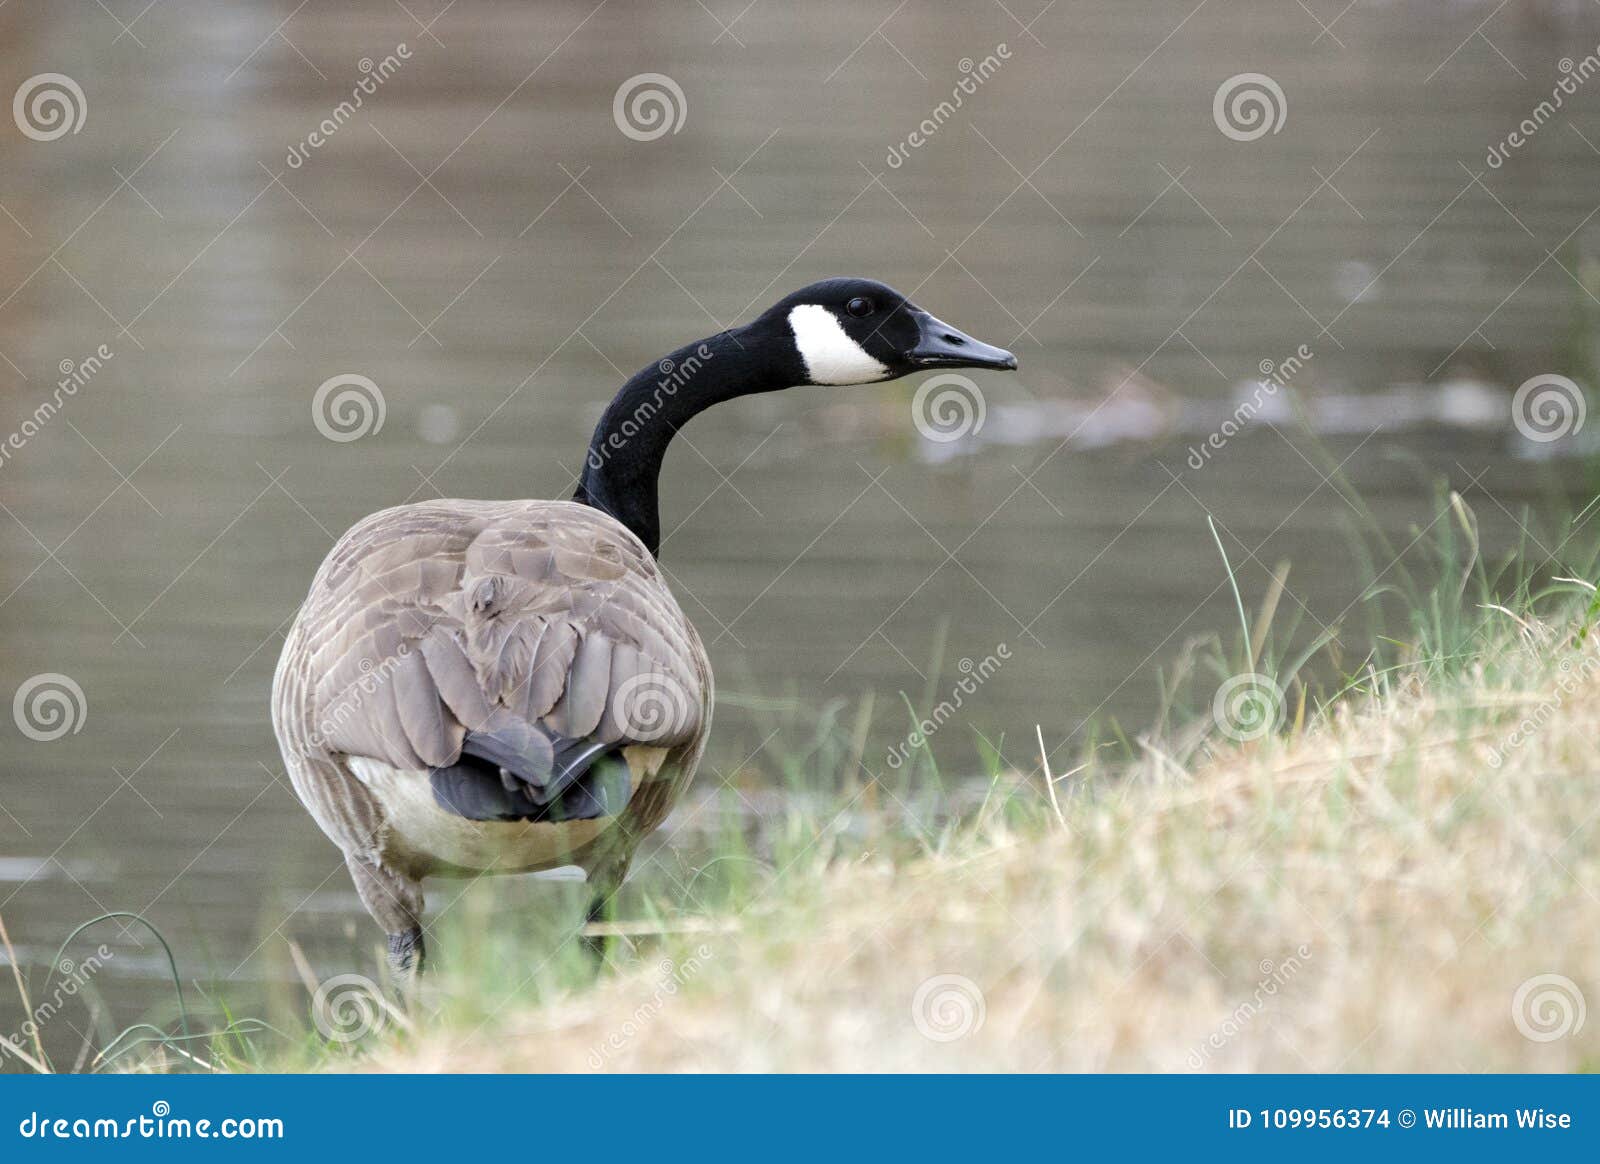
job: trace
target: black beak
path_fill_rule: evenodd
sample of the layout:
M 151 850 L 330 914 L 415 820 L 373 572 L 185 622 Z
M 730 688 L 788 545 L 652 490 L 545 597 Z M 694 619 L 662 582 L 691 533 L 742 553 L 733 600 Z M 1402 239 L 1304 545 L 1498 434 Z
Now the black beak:
M 924 311 L 917 310 L 912 314 L 919 330 L 918 340 L 907 356 L 912 363 L 921 367 L 963 367 L 1005 370 L 1014 370 L 1018 367 L 1016 357 L 1009 351 L 983 343 L 950 326 Z

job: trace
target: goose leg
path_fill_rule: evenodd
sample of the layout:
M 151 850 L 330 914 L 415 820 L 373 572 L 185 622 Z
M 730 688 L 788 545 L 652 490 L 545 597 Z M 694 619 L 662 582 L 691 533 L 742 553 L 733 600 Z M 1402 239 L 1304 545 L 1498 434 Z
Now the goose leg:
M 631 853 L 588 872 L 587 880 L 591 888 L 591 896 L 586 915 L 586 925 L 581 937 L 583 946 L 599 969 L 607 963 L 611 938 L 607 935 L 588 932 L 590 926 L 611 922 L 615 914 L 615 899 L 628 870 Z
M 425 966 L 425 941 L 420 925 L 404 931 L 389 933 L 387 937 L 387 960 L 392 977 L 398 983 L 413 982 Z
M 413 985 L 423 967 L 425 950 L 421 921 L 424 905 L 420 882 L 389 868 L 347 853 L 347 864 L 359 896 L 370 914 L 387 933 L 388 964 L 395 983 L 405 989 Z
M 583 947 L 595 963 L 597 968 L 604 966 L 607 960 L 609 940 L 607 936 L 588 932 L 588 927 L 597 923 L 610 922 L 612 914 L 610 897 L 597 894 L 591 900 L 586 915 L 586 926 L 581 938 Z

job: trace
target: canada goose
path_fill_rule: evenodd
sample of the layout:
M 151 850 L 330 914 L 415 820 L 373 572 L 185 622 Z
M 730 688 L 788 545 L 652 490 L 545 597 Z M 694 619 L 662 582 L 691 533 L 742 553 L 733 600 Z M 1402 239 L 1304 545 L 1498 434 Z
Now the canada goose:
M 740 396 L 797 386 L 867 384 L 930 368 L 1016 368 L 1015 357 L 948 326 L 877 281 L 838 278 L 812 284 L 783 299 L 752 322 L 679 349 L 638 372 L 621 388 L 596 427 L 573 500 L 437 500 L 383 510 L 359 522 L 338 541 L 321 566 L 284 645 L 272 689 L 274 726 L 295 790 L 322 829 L 340 846 L 364 906 L 387 932 L 390 967 L 403 980 L 422 964 L 423 877 L 582 866 L 592 889 L 591 920 L 603 915 L 640 839 L 660 824 L 694 772 L 707 739 L 714 683 L 705 648 L 655 566 L 660 539 L 656 482 L 673 434 L 704 408 Z

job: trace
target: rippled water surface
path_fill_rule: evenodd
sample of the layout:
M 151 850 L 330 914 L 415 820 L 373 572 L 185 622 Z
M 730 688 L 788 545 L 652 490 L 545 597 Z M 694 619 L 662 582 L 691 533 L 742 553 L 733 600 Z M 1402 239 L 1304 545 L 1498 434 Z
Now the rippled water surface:
M 0 120 L 0 434 L 17 433 L 0 461 L 0 696 L 51 673 L 80 687 L 87 713 L 63 738 L 39 742 L 6 723 L 0 803 L 0 909 L 22 960 L 39 967 L 75 924 L 109 908 L 146 911 L 183 953 L 188 974 L 243 983 L 286 975 L 285 937 L 332 965 L 366 959 L 373 936 L 333 851 L 287 789 L 267 717 L 268 686 L 284 629 L 333 538 L 370 510 L 427 496 L 563 496 L 600 408 L 622 377 L 688 339 L 743 319 L 802 282 L 841 272 L 887 279 L 954 324 L 1019 353 L 1017 375 L 978 375 L 983 427 L 956 441 L 929 441 L 912 424 L 914 381 L 744 399 L 695 421 L 664 474 L 664 565 L 711 648 L 722 700 L 709 758 L 719 773 L 756 789 L 774 779 L 762 708 L 789 697 L 812 709 L 875 692 L 883 754 L 902 719 L 900 694 L 947 691 L 967 660 L 1010 654 L 933 743 L 947 770 L 972 769 L 980 730 L 1025 768 L 1035 722 L 1060 741 L 1113 718 L 1135 728 L 1154 712 L 1157 668 L 1234 617 L 1205 515 L 1215 513 L 1252 602 L 1278 560 L 1294 563 L 1284 607 L 1308 633 L 1350 616 L 1365 579 L 1341 532 L 1355 517 L 1325 474 L 1337 462 L 1400 544 L 1439 516 L 1428 481 L 1447 474 L 1473 505 L 1493 546 L 1574 473 L 1509 424 L 1511 389 L 1537 373 L 1590 374 L 1600 167 L 1600 80 L 1587 82 L 1492 169 L 1486 158 L 1600 42 L 1600 10 L 1581 4 L 1335 3 L 1027 3 L 751 5 L 392 3 L 65 5 L 16 0 L 0 9 L 0 89 L 59 72 L 84 94 L 79 132 L 39 142 Z M 382 426 L 353 441 L 327 440 L 313 420 L 316 387 L 344 372 L 370 378 L 385 399 Z M 679 131 L 641 142 L 618 130 L 612 98 L 630 76 L 666 73 L 683 93 Z M 1217 88 L 1237 73 L 1266 73 L 1282 91 L 1278 132 L 1234 141 L 1213 120 Z M 158 994 L 159 952 L 110 928 L 106 993 L 124 1022 Z M 1303 349 L 1300 369 L 1242 430 L 1207 447 L 1262 373 Z M 353 115 L 319 129 L 364 77 L 380 77 Z M 6 1032 L 24 1016 L 0 989 Z M 937 112 L 968 77 L 959 110 Z

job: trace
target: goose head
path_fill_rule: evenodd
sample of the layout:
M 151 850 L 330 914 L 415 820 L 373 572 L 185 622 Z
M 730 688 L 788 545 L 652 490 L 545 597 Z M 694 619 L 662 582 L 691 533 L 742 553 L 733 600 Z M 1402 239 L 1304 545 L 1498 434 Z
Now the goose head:
M 792 346 L 804 384 L 831 386 L 874 383 L 937 368 L 1016 369 L 1018 361 L 1011 352 L 982 342 L 938 319 L 886 284 L 863 278 L 831 278 L 803 287 L 776 303 L 757 322 L 758 327 Z

